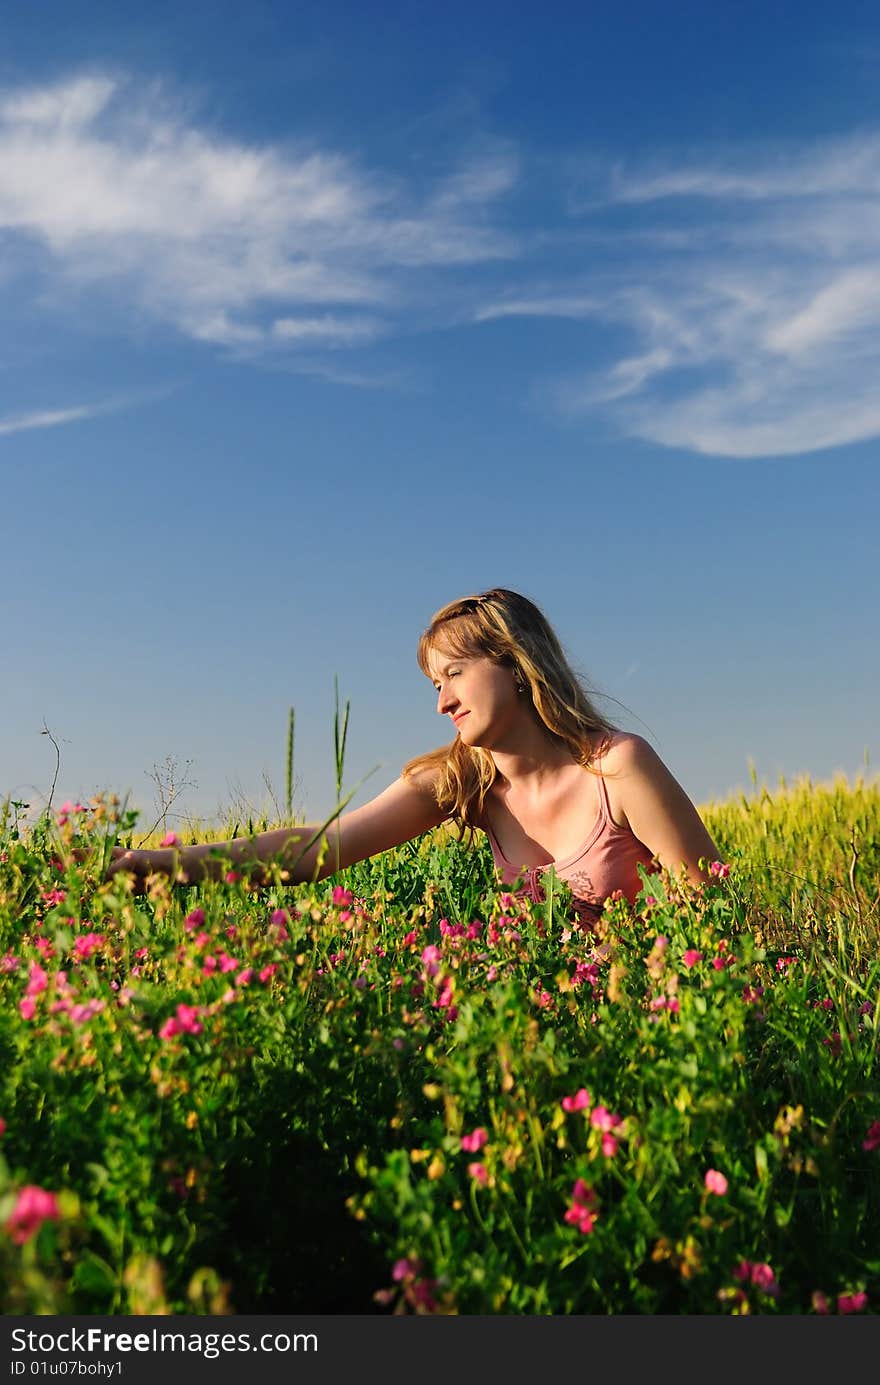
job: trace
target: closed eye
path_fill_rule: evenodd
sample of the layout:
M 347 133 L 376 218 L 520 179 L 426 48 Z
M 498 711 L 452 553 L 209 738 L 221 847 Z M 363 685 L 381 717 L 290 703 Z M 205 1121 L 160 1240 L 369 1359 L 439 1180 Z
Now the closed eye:
M 452 678 L 460 675 L 461 670 L 449 670 L 447 677 Z M 435 690 L 439 692 L 441 684 L 435 682 L 434 685 Z

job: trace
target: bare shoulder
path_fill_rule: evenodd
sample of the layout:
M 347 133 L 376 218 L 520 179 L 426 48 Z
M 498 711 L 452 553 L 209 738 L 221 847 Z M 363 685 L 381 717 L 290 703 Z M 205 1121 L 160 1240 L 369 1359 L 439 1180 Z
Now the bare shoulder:
M 652 764 L 662 764 L 655 751 L 644 738 L 634 733 L 617 731 L 613 733 L 607 748 L 597 763 L 603 774 L 622 776 L 642 769 Z
M 609 796 L 615 818 L 623 818 L 635 836 L 644 843 L 663 864 L 674 869 L 685 863 L 691 880 L 703 878 L 698 863 L 700 858 L 718 859 L 718 851 L 689 796 L 651 745 L 641 736 L 631 733 L 617 733 L 597 766 L 606 777 Z

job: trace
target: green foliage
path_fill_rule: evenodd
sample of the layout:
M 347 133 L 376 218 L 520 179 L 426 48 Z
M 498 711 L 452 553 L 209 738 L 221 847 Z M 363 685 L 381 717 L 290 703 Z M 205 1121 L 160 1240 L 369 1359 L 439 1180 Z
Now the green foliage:
M 565 888 L 551 876 L 541 905 L 497 890 L 487 847 L 440 830 L 313 886 L 250 888 L 243 876 L 185 889 L 156 878 L 146 895 L 132 895 L 125 878 L 102 879 L 110 844 L 134 823 L 100 799 L 26 828 L 7 810 L 0 831 L 0 1305 L 5 1313 L 444 1312 L 480 1314 L 876 1311 L 880 1298 L 880 927 L 878 923 L 880 792 L 859 782 L 708 807 L 703 814 L 731 870 L 700 889 L 652 875 L 634 906 L 609 900 L 597 939 L 570 924 Z M 55 1215 L 21 1222 L 24 1188 L 56 1194 Z

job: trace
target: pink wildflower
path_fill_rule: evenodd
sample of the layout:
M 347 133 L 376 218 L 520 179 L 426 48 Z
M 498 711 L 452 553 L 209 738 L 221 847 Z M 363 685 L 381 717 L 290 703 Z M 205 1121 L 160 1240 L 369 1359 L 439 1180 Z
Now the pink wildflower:
M 482 1149 L 487 1143 L 489 1138 L 487 1129 L 484 1127 L 478 1127 L 469 1135 L 461 1136 L 461 1148 L 463 1152 L 475 1153 Z
M 574 1112 L 588 1108 L 591 1104 L 591 1096 L 589 1092 L 586 1088 L 582 1087 L 574 1096 L 566 1096 L 561 1100 L 562 1109 L 568 1112 Z
M 104 936 L 94 932 L 90 932 L 75 938 L 73 946 L 73 951 L 78 960 L 88 960 L 94 951 L 104 944 Z
M 184 927 L 187 932 L 191 932 L 196 928 L 200 928 L 204 925 L 205 919 L 205 911 L 201 908 L 195 908 L 186 917 L 184 921 Z
M 268 982 L 278 969 L 277 964 L 273 962 L 263 967 L 259 973 L 259 978 L 260 982 L 264 983 Z
M 6 1123 L 4 1119 L 0 1116 L 0 1139 L 5 1133 L 6 1127 Z
M 178 836 L 172 831 L 168 831 L 163 837 L 160 843 L 160 846 L 166 848 L 178 846 Z
M 402 940 L 402 946 L 410 946 L 416 943 L 418 939 L 418 935 L 415 930 L 411 930 L 405 934 Z
M 40 993 L 46 989 L 48 984 L 48 976 L 45 970 L 35 963 L 32 963 L 29 972 L 29 979 L 26 991 L 26 996 L 33 996 Z
M 867 1131 L 866 1137 L 862 1144 L 863 1151 L 872 1152 L 880 1147 L 880 1120 L 875 1120 L 870 1126 Z
M 489 1180 L 488 1172 L 484 1164 L 479 1162 L 472 1162 L 468 1164 L 468 1175 L 482 1186 L 486 1186 Z
M 587 1185 L 583 1179 L 578 1178 L 573 1185 L 572 1194 L 572 1204 L 565 1213 L 564 1219 L 568 1224 L 576 1225 L 582 1234 L 588 1234 L 593 1231 L 597 1215 L 597 1198 L 594 1190 Z
M 753 1263 L 750 1268 L 750 1282 L 770 1297 L 777 1297 L 779 1292 L 778 1285 L 771 1267 L 766 1263 Z
M 239 986 L 245 986 L 251 982 L 255 973 L 253 967 L 246 967 L 236 977 L 235 985 Z
M 159 1036 L 164 1039 L 169 1039 L 183 1033 L 188 1033 L 196 1035 L 202 1032 L 204 1027 L 198 1019 L 199 1011 L 198 1007 L 181 1003 L 176 1006 L 176 1017 L 169 1017 L 163 1024 L 159 1031 Z
M 36 1006 L 35 1002 L 31 996 L 24 996 L 19 1003 L 19 1010 L 22 1018 L 29 1021 L 34 1017 Z
M 199 1008 L 182 1003 L 176 1006 L 177 1019 L 183 1031 L 196 1035 L 202 1032 L 204 1027 L 198 1019 Z
M 691 948 L 685 951 L 682 957 L 682 962 L 687 968 L 691 968 L 703 959 L 703 953 L 695 949 Z
M 15 1244 L 21 1245 L 31 1238 L 46 1220 L 59 1220 L 60 1214 L 56 1195 L 36 1185 L 27 1185 L 20 1190 L 14 1207 L 6 1223 L 6 1228 Z
M 826 1315 L 831 1312 L 829 1300 L 826 1294 L 822 1290 L 817 1290 L 813 1292 L 811 1299 L 811 1304 L 814 1312 L 820 1315 Z
M 730 868 L 728 864 L 720 861 L 714 861 L 709 865 L 710 874 L 718 878 L 727 878 L 730 872 Z
M 340 886 L 334 886 L 332 893 L 332 901 L 334 905 L 341 906 L 349 908 L 353 902 L 353 895 L 351 891 L 347 890 Z
M 866 1292 L 860 1291 L 852 1294 L 844 1294 L 838 1295 L 837 1302 L 838 1312 L 842 1314 L 849 1314 L 862 1312 L 867 1305 L 868 1300 Z
M 70 1010 L 70 1019 L 73 1024 L 79 1025 L 88 1021 L 105 1008 L 106 1002 L 99 999 L 93 999 L 85 1003 L 73 1005 Z
M 605 1106 L 600 1105 L 593 1110 L 590 1117 L 591 1126 L 604 1132 L 609 1132 L 622 1124 L 622 1118 L 618 1115 L 609 1111 Z
M 221 973 L 227 973 L 235 970 L 239 965 L 238 961 L 222 950 L 218 955 L 219 966 Z
M 704 1184 L 707 1191 L 718 1196 L 722 1196 L 726 1194 L 728 1190 L 728 1180 L 722 1173 L 714 1169 L 708 1169 L 704 1178 Z
M 396 1261 L 392 1269 L 392 1278 L 395 1282 L 399 1282 L 410 1276 L 418 1274 L 423 1266 L 420 1260 L 408 1258 L 401 1258 Z
M 435 945 L 429 945 L 423 949 L 420 958 L 430 976 L 435 976 L 439 969 L 439 964 L 442 955 L 439 948 Z
M 615 1155 L 619 1147 L 617 1139 L 611 1133 L 604 1133 L 602 1137 L 602 1152 L 604 1156 L 610 1158 Z
M 0 961 L 0 972 L 5 973 L 10 973 L 16 971 L 19 965 L 19 959 L 10 952 L 5 955 Z

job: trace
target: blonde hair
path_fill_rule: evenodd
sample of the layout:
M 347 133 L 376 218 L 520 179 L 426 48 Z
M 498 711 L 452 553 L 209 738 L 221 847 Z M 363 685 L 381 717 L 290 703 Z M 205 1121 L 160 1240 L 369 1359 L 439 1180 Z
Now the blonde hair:
M 437 612 L 419 639 L 417 657 L 420 668 L 430 678 L 429 657 L 440 639 L 458 657 L 482 656 L 510 669 L 529 695 L 536 715 L 551 734 L 568 746 L 576 762 L 591 771 L 591 762 L 605 751 L 616 728 L 598 711 L 569 664 L 558 639 L 543 613 L 530 599 L 501 587 L 448 603 Z M 429 773 L 438 805 L 472 835 L 487 793 L 498 772 L 489 751 L 467 745 L 458 737 L 450 744 L 412 759 L 402 769 L 403 776 L 411 779 Z

